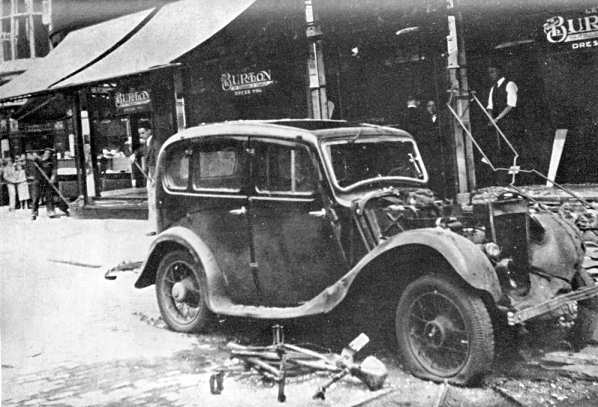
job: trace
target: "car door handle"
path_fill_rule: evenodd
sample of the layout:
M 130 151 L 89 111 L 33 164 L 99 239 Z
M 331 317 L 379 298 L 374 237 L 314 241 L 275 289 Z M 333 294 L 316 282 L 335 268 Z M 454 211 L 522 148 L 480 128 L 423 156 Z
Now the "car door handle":
M 230 210 L 229 213 L 234 215 L 238 215 L 238 216 L 246 214 L 247 210 L 246 210 L 245 206 L 240 207 L 242 208 L 234 209 Z
M 322 209 L 316 211 L 312 211 L 308 212 L 309 215 L 320 218 L 326 216 L 326 211 L 323 207 Z

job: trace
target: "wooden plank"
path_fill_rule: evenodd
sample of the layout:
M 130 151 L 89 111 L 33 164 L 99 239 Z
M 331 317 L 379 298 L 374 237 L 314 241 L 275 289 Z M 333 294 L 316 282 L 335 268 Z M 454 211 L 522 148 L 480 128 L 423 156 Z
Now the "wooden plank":
M 569 352 L 558 351 L 554 352 L 547 353 L 542 357 L 541 362 L 543 364 L 571 365 L 591 365 L 598 366 L 598 355 L 591 354 L 578 352 Z
M 564 148 L 567 133 L 569 129 L 557 129 L 555 134 L 549 167 L 548 173 L 548 177 L 549 181 L 547 181 L 546 186 L 551 186 L 554 184 L 550 181 L 555 181 L 555 180 L 560 162 Z

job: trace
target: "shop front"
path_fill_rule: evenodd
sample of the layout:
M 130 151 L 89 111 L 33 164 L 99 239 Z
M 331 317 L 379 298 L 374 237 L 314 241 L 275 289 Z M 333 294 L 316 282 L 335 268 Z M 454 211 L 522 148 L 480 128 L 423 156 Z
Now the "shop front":
M 510 136 L 521 152 L 520 163 L 523 168 L 535 168 L 561 183 L 598 183 L 598 171 L 593 152 L 598 151 L 598 112 L 595 101 L 598 96 L 598 85 L 594 79 L 598 71 L 598 10 L 594 7 L 584 8 L 583 4 L 563 5 L 548 7 L 530 7 L 524 10 L 501 11 L 490 17 L 474 13 L 465 16 L 467 31 L 468 72 L 471 88 L 477 90 L 481 99 L 486 102 L 491 84 L 487 72 L 488 64 L 497 63 L 502 65 L 508 78 L 518 85 L 518 111 L 520 128 Z M 497 151 L 500 147 L 490 133 L 483 114 L 473 111 L 472 126 L 487 151 Z M 490 185 L 493 179 L 484 166 L 479 166 L 478 179 L 481 186 Z M 544 183 L 540 178 L 522 175 L 519 179 L 519 184 Z
M 331 117 L 404 127 L 403 116 L 408 96 L 413 96 L 422 102 L 434 101 L 438 108 L 439 128 L 436 134 L 414 134 L 420 145 L 435 137 L 437 162 L 442 161 L 442 186 L 448 187 L 447 196 L 454 195 L 455 155 L 455 127 L 446 106 L 448 98 L 450 62 L 446 57 L 457 48 L 448 42 L 450 15 L 460 14 L 462 18 L 459 31 L 464 43 L 462 59 L 457 66 L 465 76 L 459 80 L 486 105 L 492 84 L 488 76 L 488 65 L 501 64 L 508 78 L 518 85 L 518 126 L 509 137 L 520 153 L 519 163 L 524 170 L 534 168 L 544 173 L 554 172 L 557 181 L 565 183 L 598 183 L 598 168 L 594 155 L 598 148 L 598 113 L 595 101 L 598 95 L 598 85 L 594 79 L 598 69 L 598 9 L 583 1 L 569 3 L 532 1 L 519 4 L 497 1 L 482 5 L 472 0 L 450 2 L 454 7 L 448 10 L 445 2 L 398 3 L 382 0 L 365 4 L 351 0 L 341 8 L 334 1 L 320 0 L 313 4 L 318 11 L 323 33 L 328 97 L 334 109 Z M 468 108 L 472 133 L 486 153 L 503 162 L 510 162 L 512 155 L 506 145 L 498 140 L 483 111 L 473 103 Z M 473 160 L 478 187 L 496 185 L 496 176 L 476 152 Z M 519 173 L 517 184 L 545 184 L 541 178 Z
M 140 188 L 147 184 L 142 170 L 144 165 L 142 160 L 143 142 L 138 135 L 140 127 L 152 129 L 152 107 L 151 92 L 148 85 L 139 79 L 135 80 L 122 80 L 117 83 L 98 84 L 89 88 L 87 94 L 87 103 L 90 135 L 84 139 L 84 150 L 88 150 L 89 154 L 86 158 L 86 166 L 93 169 L 93 182 L 95 194 L 101 197 L 103 192 L 119 189 Z
M 203 123 L 243 119 L 265 119 L 306 117 L 308 112 L 306 71 L 307 59 L 307 43 L 305 37 L 304 7 L 302 2 L 262 0 L 257 2 L 209 40 L 179 60 L 184 66 L 182 71 L 183 89 L 187 127 Z
M 78 197 L 77 174 L 75 159 L 75 145 L 72 124 L 65 113 L 56 115 L 57 111 L 64 109 L 63 100 L 57 98 L 50 100 L 46 99 L 38 100 L 30 100 L 13 113 L 13 116 L 20 119 L 11 118 L 3 121 L 8 124 L 1 127 L 5 130 L 6 137 L 3 143 L 4 155 L 12 157 L 16 161 L 24 162 L 33 153 L 39 154 L 45 148 L 50 147 L 56 151 L 57 163 L 57 175 L 58 187 L 63 195 L 70 198 Z

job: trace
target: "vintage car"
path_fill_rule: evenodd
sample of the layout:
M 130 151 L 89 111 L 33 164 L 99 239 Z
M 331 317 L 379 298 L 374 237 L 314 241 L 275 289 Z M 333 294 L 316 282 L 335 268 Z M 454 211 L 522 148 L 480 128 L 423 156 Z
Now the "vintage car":
M 159 233 L 152 245 L 135 286 L 141 288 L 155 284 L 159 309 L 170 329 L 186 332 L 205 330 L 214 314 L 276 320 L 327 313 L 363 294 L 368 297 L 376 318 L 390 323 L 381 327 L 395 332 L 399 356 L 410 371 L 421 377 L 465 384 L 485 373 L 492 364 L 495 350 L 495 327 L 523 324 L 526 320 L 548 318 L 573 321 L 578 314 L 577 302 L 597 296 L 598 288 L 581 267 L 583 247 L 577 230 L 558 216 L 514 193 L 506 193 L 495 200 L 473 205 L 449 205 L 436 200 L 426 186 L 429 177 L 412 135 L 394 128 L 340 121 L 294 120 L 242 121 L 203 125 L 183 130 L 166 141 L 159 153 L 156 187 Z M 367 307 L 353 306 L 346 308 L 361 314 Z

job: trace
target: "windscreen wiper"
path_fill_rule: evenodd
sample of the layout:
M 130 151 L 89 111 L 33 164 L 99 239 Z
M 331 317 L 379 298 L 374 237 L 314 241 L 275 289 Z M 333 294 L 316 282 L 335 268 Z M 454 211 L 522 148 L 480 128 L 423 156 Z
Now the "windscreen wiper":
M 417 172 L 419 178 L 423 178 L 423 172 L 421 168 L 420 169 L 419 164 L 417 160 L 412 153 L 408 153 L 409 159 L 409 160 L 413 165 Z

